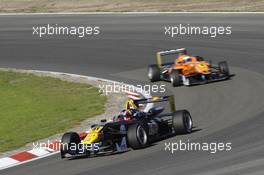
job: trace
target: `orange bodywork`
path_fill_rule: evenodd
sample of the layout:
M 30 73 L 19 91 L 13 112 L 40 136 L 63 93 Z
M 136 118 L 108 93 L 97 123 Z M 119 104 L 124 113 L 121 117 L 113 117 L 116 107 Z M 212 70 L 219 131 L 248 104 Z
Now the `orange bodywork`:
M 170 70 L 170 72 L 175 69 L 179 71 L 180 74 L 185 76 L 189 76 L 197 74 L 210 74 L 211 72 L 210 68 L 210 64 L 208 62 L 204 61 L 198 61 L 196 57 L 191 56 L 187 55 L 180 55 L 175 61 L 175 62 L 172 66 Z

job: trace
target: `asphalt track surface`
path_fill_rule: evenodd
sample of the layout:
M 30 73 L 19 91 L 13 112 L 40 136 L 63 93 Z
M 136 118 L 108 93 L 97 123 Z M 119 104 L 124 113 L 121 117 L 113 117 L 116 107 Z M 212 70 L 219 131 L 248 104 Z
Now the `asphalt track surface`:
M 201 86 L 172 88 L 170 84 L 166 82 L 168 94 L 175 94 L 177 109 L 185 108 L 191 110 L 197 131 L 191 134 L 178 136 L 159 142 L 148 148 L 116 155 L 86 159 L 80 159 L 69 161 L 60 159 L 59 154 L 1 171 L 0 174 L 17 175 L 24 174 L 31 175 L 44 175 L 48 174 L 63 175 L 105 174 L 112 175 L 123 174 L 132 175 L 160 174 L 164 175 L 169 174 L 206 174 L 210 175 L 219 174 L 264 174 L 264 96 L 263 92 L 264 84 L 264 55 L 263 51 L 264 39 L 264 24 L 263 20 L 264 14 L 171 14 L 159 15 L 155 14 L 127 15 L 106 15 L 54 15 L 16 16 L 0 16 L 0 67 L 6 67 L 57 71 L 94 76 L 132 83 L 148 83 L 146 76 L 146 69 L 147 65 L 154 62 L 155 52 L 159 50 L 186 47 L 196 54 L 209 58 L 215 62 L 227 60 L 230 66 L 231 72 L 236 75 L 230 80 Z M 48 23 L 69 24 L 76 25 L 80 24 L 95 25 L 101 25 L 101 36 L 84 39 L 66 38 L 40 39 L 32 35 L 32 26 L 38 24 L 46 24 Z M 164 36 L 163 25 L 176 25 L 180 23 L 206 26 L 215 25 L 232 25 L 232 35 L 214 38 L 199 36 L 171 38 Z M 187 142 L 232 142 L 232 151 L 220 151 L 214 154 L 203 151 L 177 151 L 173 154 L 164 151 L 164 142 L 178 142 L 181 140 Z

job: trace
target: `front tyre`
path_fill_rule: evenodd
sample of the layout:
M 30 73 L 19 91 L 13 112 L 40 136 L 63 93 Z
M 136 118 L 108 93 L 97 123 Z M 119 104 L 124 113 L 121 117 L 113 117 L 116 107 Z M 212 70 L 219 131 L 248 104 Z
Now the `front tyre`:
M 226 61 L 223 61 L 218 63 L 220 72 L 221 73 L 226 76 L 229 76 L 230 75 L 229 70 L 229 69 L 228 65 Z
M 181 82 L 180 76 L 178 71 L 176 70 L 172 70 L 171 74 L 170 75 L 170 80 L 172 84 L 173 88 L 174 87 L 180 86 Z
M 65 158 L 65 156 L 67 153 L 71 155 L 73 155 L 77 154 L 78 150 L 77 149 L 78 145 L 81 141 L 81 140 L 78 134 L 74 132 L 67 132 L 69 133 L 65 133 L 62 137 L 61 142 L 60 154 L 61 152 L 61 158 Z M 71 149 L 73 148 L 75 147 L 75 149 Z
M 148 77 L 152 83 L 153 82 L 160 81 L 160 67 L 159 69 L 158 65 L 151 65 L 149 66 L 148 67 Z
M 189 111 L 185 110 L 179 110 L 181 111 L 177 111 L 173 114 L 172 119 L 172 124 L 176 135 L 177 134 L 184 134 L 191 133 L 192 131 L 193 124 L 191 115 L 190 115 Z
M 148 144 L 148 135 L 146 129 L 142 126 L 144 125 L 138 124 L 132 124 L 128 129 L 127 134 L 127 138 L 129 146 L 133 149 L 139 149 L 147 146 Z

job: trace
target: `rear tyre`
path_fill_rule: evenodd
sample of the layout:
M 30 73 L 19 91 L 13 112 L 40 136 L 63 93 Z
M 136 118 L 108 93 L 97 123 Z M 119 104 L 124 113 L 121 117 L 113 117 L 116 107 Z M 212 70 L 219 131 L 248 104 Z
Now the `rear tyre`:
M 146 129 L 142 126 L 144 125 L 138 124 L 133 124 L 128 128 L 127 137 L 128 142 L 129 146 L 133 149 L 138 149 L 146 147 L 148 144 L 148 135 Z
M 149 66 L 148 67 L 148 77 L 152 83 L 153 82 L 160 81 L 160 67 L 159 69 L 158 65 L 151 65 Z
M 225 76 L 229 76 L 230 75 L 229 70 L 229 69 L 228 65 L 226 61 L 221 61 L 223 62 L 219 62 L 218 66 L 219 65 L 220 74 L 221 73 L 225 75 Z
M 173 87 L 180 86 L 181 82 L 180 76 L 178 71 L 176 70 L 172 70 L 171 74 L 170 75 L 170 80 L 172 84 Z
M 78 134 L 74 132 L 67 132 L 69 133 L 65 133 L 62 137 L 61 142 L 61 146 L 60 150 L 61 154 L 61 158 L 65 158 L 65 154 L 67 153 L 73 155 L 77 154 L 78 150 L 77 150 L 78 145 L 81 141 L 81 140 Z M 71 151 L 71 147 L 75 147 L 76 149 L 72 150 Z
M 172 119 L 172 124 L 176 135 L 177 134 L 184 134 L 191 133 L 192 131 L 193 124 L 191 115 L 190 114 L 187 110 L 179 110 L 181 111 L 177 111 L 173 114 Z

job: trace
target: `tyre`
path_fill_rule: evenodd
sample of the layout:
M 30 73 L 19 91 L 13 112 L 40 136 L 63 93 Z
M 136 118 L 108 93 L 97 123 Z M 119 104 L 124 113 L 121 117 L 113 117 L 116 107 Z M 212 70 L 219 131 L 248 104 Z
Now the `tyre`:
M 65 154 L 68 153 L 72 155 L 73 155 L 77 154 L 78 150 L 77 151 L 77 146 L 81 141 L 81 140 L 78 134 L 74 132 L 67 132 L 69 133 L 65 133 L 62 137 L 61 142 L 61 148 L 60 150 L 61 154 L 61 158 L 65 158 Z M 74 145 L 76 149 L 72 150 L 71 151 L 71 146 L 74 147 Z
M 138 124 L 132 124 L 128 129 L 127 134 L 127 138 L 129 146 L 133 149 L 139 149 L 147 146 L 148 144 L 148 135 L 146 129 L 142 126 L 144 125 Z
M 160 81 L 160 67 L 159 69 L 158 65 L 151 65 L 149 66 L 148 67 L 148 77 L 152 83 L 153 82 Z
M 220 74 L 221 73 L 225 75 L 225 76 L 229 76 L 230 75 L 228 65 L 226 61 L 221 61 L 223 62 L 219 62 L 218 66 L 219 65 Z
M 181 82 L 180 76 L 178 71 L 177 70 L 173 70 L 170 75 L 170 80 L 172 84 L 173 87 L 180 86 Z
M 179 110 L 181 111 L 177 111 L 173 114 L 172 119 L 172 124 L 176 135 L 177 134 L 184 134 L 191 133 L 192 131 L 193 124 L 191 115 L 190 114 L 187 110 Z

